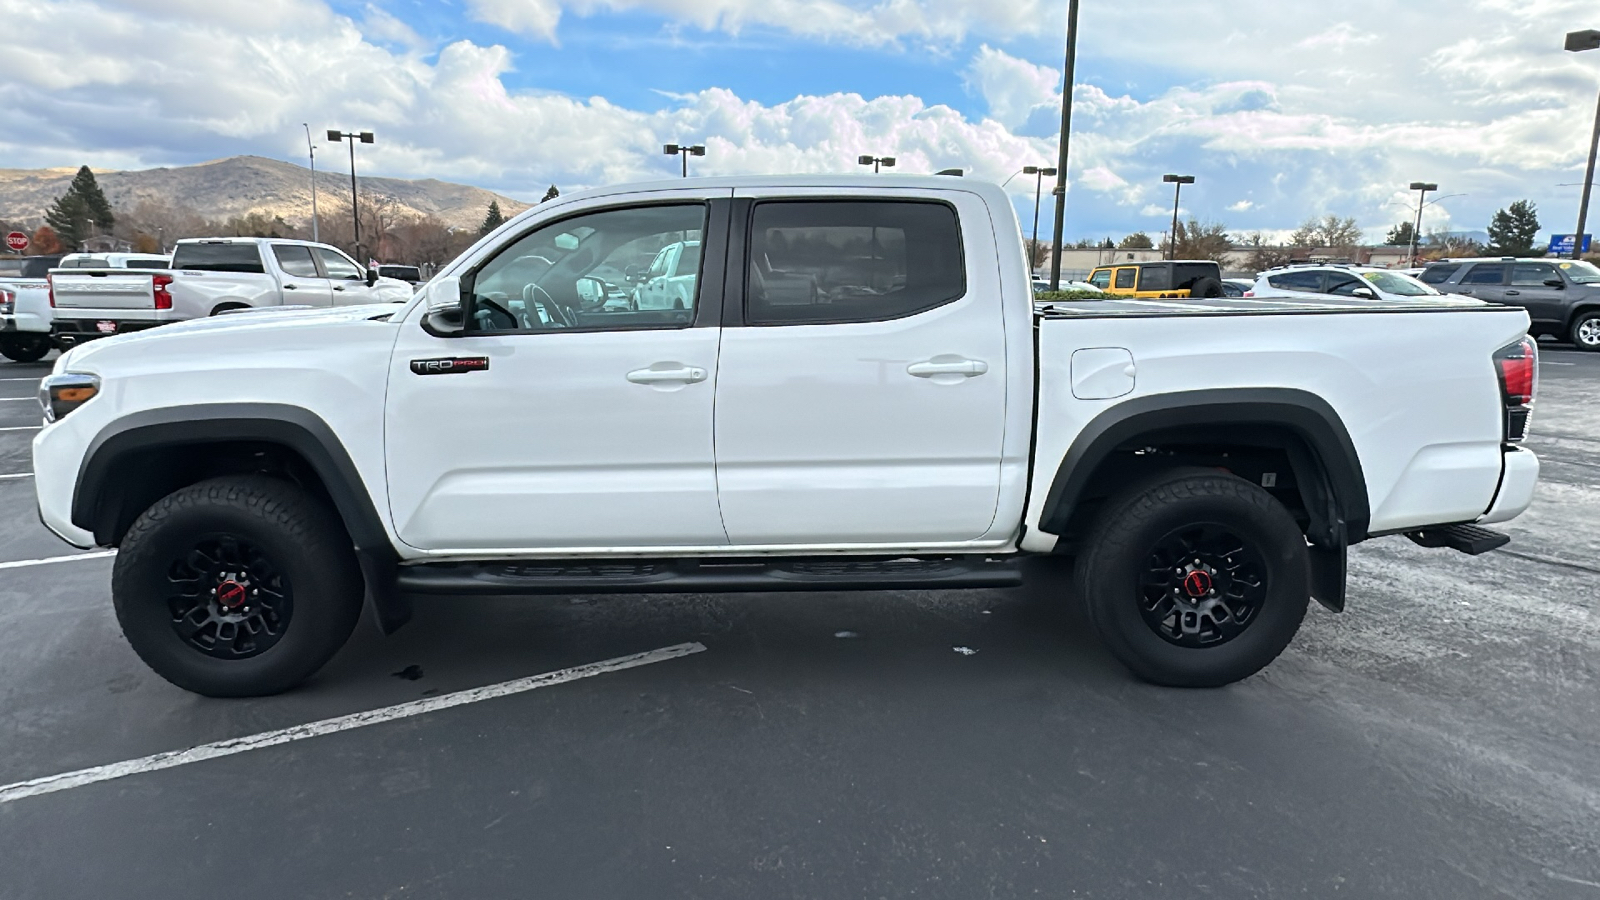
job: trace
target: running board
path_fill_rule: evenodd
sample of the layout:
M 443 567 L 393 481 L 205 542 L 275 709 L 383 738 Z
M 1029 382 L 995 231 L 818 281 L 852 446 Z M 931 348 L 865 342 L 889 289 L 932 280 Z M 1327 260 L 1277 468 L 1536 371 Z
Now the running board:
M 1508 544 L 1512 538 L 1508 535 L 1475 525 L 1459 524 L 1406 532 L 1406 536 L 1416 544 L 1429 548 L 1449 548 L 1474 556 L 1483 554 Z
M 601 593 L 680 593 L 845 590 L 999 588 L 1022 585 L 1020 562 L 1016 558 L 870 559 L 830 557 L 774 559 L 699 559 L 504 561 L 465 563 L 435 563 L 401 566 L 398 576 L 399 591 L 416 594 L 501 595 Z

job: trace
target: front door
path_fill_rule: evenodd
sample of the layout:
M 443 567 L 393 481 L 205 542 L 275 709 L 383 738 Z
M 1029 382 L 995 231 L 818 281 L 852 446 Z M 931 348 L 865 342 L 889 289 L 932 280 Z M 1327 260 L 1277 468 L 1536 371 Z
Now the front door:
M 339 306 L 367 304 L 377 302 L 366 282 L 366 270 L 343 254 L 329 248 L 315 247 L 315 251 L 331 285 L 333 305 Z
M 701 315 L 698 284 L 685 310 L 645 310 L 604 303 L 623 283 L 629 266 L 643 267 L 669 242 L 705 235 L 710 203 L 691 192 L 661 192 L 672 202 L 581 209 L 535 228 L 470 268 L 463 282 L 474 304 L 466 337 L 433 337 L 417 322 L 406 323 L 393 353 L 386 430 L 391 510 L 401 539 L 425 550 L 501 553 L 556 549 L 590 550 L 726 544 L 717 502 L 713 449 L 713 408 L 719 332 L 714 314 Z
M 722 515 L 734 545 L 919 544 L 974 541 L 987 535 L 996 520 L 1007 404 L 1007 351 L 992 220 L 984 203 L 969 194 L 929 192 L 926 199 L 825 194 L 811 200 L 750 193 L 749 227 L 744 258 L 730 261 L 730 282 L 743 284 L 740 326 L 723 330 L 716 405 L 717 462 Z

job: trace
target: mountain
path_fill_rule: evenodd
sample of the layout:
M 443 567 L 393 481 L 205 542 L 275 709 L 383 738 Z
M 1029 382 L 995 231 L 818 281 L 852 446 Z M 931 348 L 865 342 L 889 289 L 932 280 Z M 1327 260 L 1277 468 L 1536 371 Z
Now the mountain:
M 101 189 L 115 208 L 126 210 L 145 200 L 219 220 L 259 212 L 280 216 L 294 225 L 310 222 L 311 208 L 310 170 L 296 164 L 254 156 L 240 156 L 188 166 L 130 171 L 95 171 Z M 402 213 L 429 214 L 452 226 L 476 229 L 483 221 L 489 202 L 496 201 L 507 218 L 532 205 L 480 188 L 433 179 L 411 180 L 359 175 L 361 191 L 395 199 Z M 46 207 L 66 190 L 77 168 L 28 170 L 0 169 L 0 219 L 32 225 L 41 224 Z M 350 182 L 348 172 L 319 170 L 316 177 L 320 216 L 349 215 Z

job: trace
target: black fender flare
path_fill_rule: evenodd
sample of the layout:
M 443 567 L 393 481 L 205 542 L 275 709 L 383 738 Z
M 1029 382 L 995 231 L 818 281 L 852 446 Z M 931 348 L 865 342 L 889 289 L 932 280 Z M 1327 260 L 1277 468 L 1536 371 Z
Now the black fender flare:
M 1040 512 L 1040 528 L 1051 533 L 1062 533 L 1096 468 L 1123 444 L 1145 434 L 1186 427 L 1269 426 L 1285 428 L 1300 439 L 1316 459 L 1296 459 L 1300 454 L 1290 450 L 1291 464 L 1311 467 L 1322 476 L 1309 483 L 1323 482 L 1327 509 L 1310 508 L 1314 518 L 1322 518 L 1330 533 L 1312 536 L 1316 543 L 1345 545 L 1365 539 L 1370 517 L 1369 500 L 1360 458 L 1337 412 L 1320 396 L 1301 390 L 1285 388 L 1233 388 L 1155 394 L 1127 400 L 1100 413 L 1074 439 L 1062 461 Z
M 119 462 L 132 454 L 172 447 L 217 442 L 256 441 L 284 446 L 304 459 L 322 482 L 350 537 L 366 583 L 367 596 L 385 633 L 392 632 L 410 618 L 410 604 L 399 593 L 395 582 L 400 557 L 388 536 L 373 499 L 341 440 L 320 416 L 302 407 L 270 403 L 216 403 L 179 406 L 135 412 L 109 424 L 92 440 L 80 466 L 71 506 L 72 524 L 94 533 L 97 545 L 110 545 L 118 524 L 120 496 L 111 478 Z

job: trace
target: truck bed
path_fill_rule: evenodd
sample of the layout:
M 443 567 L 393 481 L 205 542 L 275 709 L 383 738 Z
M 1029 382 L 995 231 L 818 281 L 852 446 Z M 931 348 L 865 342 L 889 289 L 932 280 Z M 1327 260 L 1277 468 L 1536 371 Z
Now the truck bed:
M 1153 317 L 1223 315 L 1324 315 L 1342 313 L 1376 313 L 1466 311 L 1470 310 L 1505 311 L 1506 307 L 1456 295 L 1441 295 L 1400 303 L 1328 296 L 1314 301 L 1291 298 L 1214 298 L 1199 300 L 1180 299 L 1164 300 L 1140 299 L 1054 301 L 1037 304 L 1036 313 L 1045 318 Z

